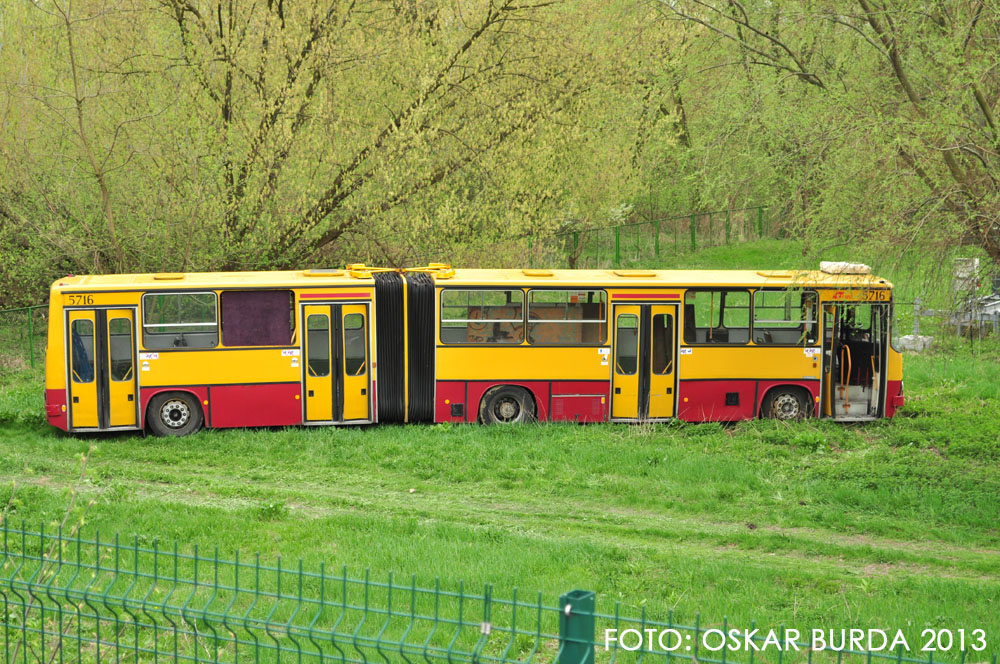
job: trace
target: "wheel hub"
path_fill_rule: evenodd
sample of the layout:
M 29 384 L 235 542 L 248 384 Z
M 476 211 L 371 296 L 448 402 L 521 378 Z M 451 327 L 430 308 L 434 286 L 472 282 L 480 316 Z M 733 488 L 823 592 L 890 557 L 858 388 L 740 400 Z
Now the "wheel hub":
M 166 402 L 160 409 L 160 418 L 164 425 L 173 429 L 177 429 L 183 427 L 190 419 L 190 410 L 187 404 L 180 400 L 174 399 Z
M 798 399 L 794 396 L 790 394 L 781 394 L 773 401 L 773 408 L 774 416 L 778 419 L 792 419 L 797 418 L 800 414 L 800 405 Z
M 507 421 L 511 421 L 519 415 L 520 407 L 519 405 L 515 400 L 507 398 L 509 399 L 504 399 L 497 404 L 495 412 L 500 420 Z

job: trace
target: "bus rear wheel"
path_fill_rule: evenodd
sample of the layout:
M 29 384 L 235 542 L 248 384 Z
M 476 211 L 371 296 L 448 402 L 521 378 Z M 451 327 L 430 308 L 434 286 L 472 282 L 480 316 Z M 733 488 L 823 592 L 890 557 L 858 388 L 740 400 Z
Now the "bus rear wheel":
M 803 419 L 809 416 L 811 412 L 808 396 L 801 388 L 790 386 L 775 388 L 768 392 L 764 400 L 762 410 L 762 416 L 766 418 L 789 421 Z
M 514 386 L 503 386 L 490 389 L 483 397 L 480 407 L 480 420 L 486 424 L 509 423 L 518 423 L 534 421 L 536 411 L 534 399 L 528 391 L 523 388 Z
M 200 429 L 203 423 L 203 414 L 198 399 L 189 393 L 183 392 L 168 392 L 155 395 L 150 401 L 147 411 L 147 423 L 151 431 L 158 436 L 183 436 L 194 433 Z

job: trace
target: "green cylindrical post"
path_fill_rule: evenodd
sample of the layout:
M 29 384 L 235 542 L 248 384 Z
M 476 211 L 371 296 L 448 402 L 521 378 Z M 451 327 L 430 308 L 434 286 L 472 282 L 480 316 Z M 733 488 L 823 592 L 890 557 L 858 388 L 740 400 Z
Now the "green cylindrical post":
M 692 214 L 690 217 L 690 235 L 691 247 L 692 251 L 696 251 L 696 215 Z
M 730 243 L 731 225 L 730 214 L 730 210 L 727 209 L 725 215 L 725 241 L 727 245 Z
M 33 336 L 33 315 L 32 317 L 33 310 L 30 308 L 27 309 L 28 319 L 28 339 L 29 351 L 30 365 L 33 369 L 35 365 L 34 359 Z
M 655 233 L 654 244 L 655 256 L 658 257 L 660 256 L 660 223 L 658 220 L 655 224 Z
M 558 664 L 594 664 L 595 619 L 594 615 L 596 597 L 594 591 L 574 590 L 560 596 L 559 631 L 561 653 Z
M 615 266 L 620 268 L 620 226 L 615 226 L 614 235 L 615 233 Z
M 708 215 L 708 246 L 713 246 L 714 240 L 713 232 L 712 215 L 711 211 Z
M 757 211 L 758 213 L 758 228 L 759 238 L 763 238 L 764 236 L 763 210 L 763 207 L 758 207 Z
M 533 267 L 533 245 L 531 235 L 528 238 L 528 246 L 529 258 L 528 260 L 529 264 L 529 268 Z

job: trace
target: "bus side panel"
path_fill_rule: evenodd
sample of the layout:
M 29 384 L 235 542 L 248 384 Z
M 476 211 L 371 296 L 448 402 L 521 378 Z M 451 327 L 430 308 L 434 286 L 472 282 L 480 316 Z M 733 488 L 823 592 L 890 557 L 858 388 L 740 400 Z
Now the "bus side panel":
M 186 392 L 194 395 L 198 400 L 202 407 L 204 418 L 204 424 L 206 427 L 210 426 L 211 406 L 209 401 L 208 388 L 205 386 L 158 386 L 152 387 L 140 386 L 140 419 L 139 428 L 144 427 L 147 414 L 147 410 L 150 399 L 158 393 L 167 392 Z
M 63 430 L 68 430 L 68 424 L 66 384 L 66 351 L 64 341 L 64 324 L 62 302 L 62 297 L 56 287 L 60 282 L 54 282 L 50 291 L 50 300 L 48 310 L 48 323 L 45 368 L 45 395 L 46 413 L 49 424 Z
M 678 417 L 687 422 L 734 421 L 753 418 L 755 414 L 755 395 L 758 381 L 747 379 L 702 380 L 687 380 L 681 379 L 679 387 Z M 727 400 L 731 402 L 736 401 L 735 405 L 727 405 Z
M 761 412 L 764 399 L 767 393 L 771 388 L 779 386 L 795 385 L 804 389 L 809 393 L 812 404 L 811 411 L 813 417 L 819 412 L 821 384 L 819 380 L 769 380 L 767 381 L 759 381 L 758 386 L 758 397 L 756 414 Z
M 885 417 L 891 417 L 895 415 L 896 410 L 904 405 L 905 399 L 903 392 L 903 358 L 901 354 L 891 347 L 888 350 L 888 357 L 885 412 Z
M 549 400 L 549 381 L 526 381 L 522 382 L 512 381 L 468 381 L 468 405 L 466 409 L 468 421 L 473 422 L 478 421 L 479 409 L 482 399 L 488 389 L 498 386 L 508 385 L 519 386 L 529 391 L 535 399 L 536 405 L 536 419 L 541 422 L 549 420 L 548 406 Z
M 66 391 L 64 387 L 57 389 L 45 389 L 45 401 L 46 413 L 49 424 L 65 431 L 68 427 Z
M 210 387 L 211 417 L 211 427 L 227 427 L 282 426 L 302 423 L 301 396 L 301 385 L 297 382 L 290 383 L 251 385 L 219 385 Z

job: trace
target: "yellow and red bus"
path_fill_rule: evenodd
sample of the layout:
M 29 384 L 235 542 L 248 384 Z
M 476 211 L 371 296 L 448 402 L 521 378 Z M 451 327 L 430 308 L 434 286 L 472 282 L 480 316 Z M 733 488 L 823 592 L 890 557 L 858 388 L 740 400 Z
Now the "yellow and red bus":
M 375 422 L 664 421 L 732 421 L 761 417 L 788 419 L 815 416 L 856 422 L 891 416 L 903 403 L 901 355 L 891 348 L 892 284 L 862 270 L 849 274 L 818 271 L 737 271 L 466 269 L 436 264 L 401 271 L 352 265 L 342 270 L 68 276 L 52 284 L 46 367 L 46 411 L 51 425 L 74 432 L 148 429 L 158 435 L 184 435 L 205 427 L 366 424 Z

